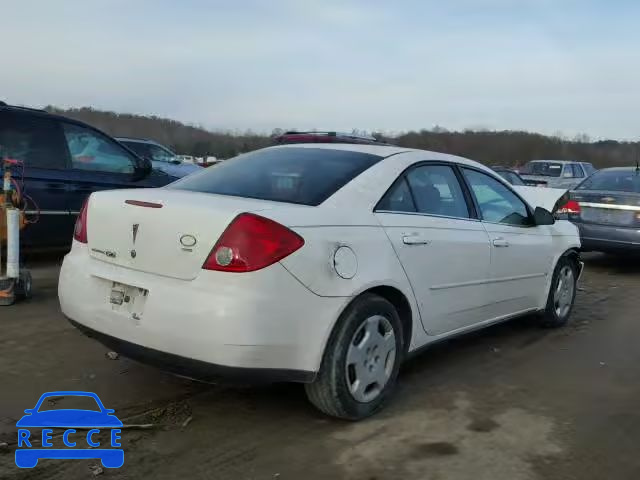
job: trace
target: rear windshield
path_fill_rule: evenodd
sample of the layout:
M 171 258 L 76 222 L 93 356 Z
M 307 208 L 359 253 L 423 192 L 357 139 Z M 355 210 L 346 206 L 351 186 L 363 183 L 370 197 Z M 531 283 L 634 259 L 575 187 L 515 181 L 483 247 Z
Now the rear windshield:
M 562 163 L 552 162 L 536 161 L 534 162 L 530 162 L 525 165 L 520 173 L 531 175 L 535 175 L 555 177 L 560 177 L 562 170 Z
M 640 193 L 640 173 L 633 170 L 614 171 L 600 171 L 594 174 L 578 186 L 576 190 L 595 190 L 604 191 L 633 192 Z
M 380 156 L 350 151 L 308 148 L 271 148 L 248 153 L 220 163 L 215 166 L 171 184 L 168 188 L 275 201 L 308 205 L 318 205 L 355 177 L 382 159 Z

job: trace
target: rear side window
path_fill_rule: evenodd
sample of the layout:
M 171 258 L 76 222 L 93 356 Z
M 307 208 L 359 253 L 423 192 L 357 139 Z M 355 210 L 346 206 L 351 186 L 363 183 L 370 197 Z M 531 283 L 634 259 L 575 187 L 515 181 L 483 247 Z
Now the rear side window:
M 581 190 L 616 191 L 617 192 L 631 192 L 640 193 L 640 174 L 632 169 L 624 170 L 599 171 L 580 184 L 576 189 Z
M 362 172 L 381 160 L 380 156 L 352 151 L 306 148 L 288 148 L 284 147 L 260 150 L 239 156 L 176 182 L 167 188 L 234 196 L 308 205 L 318 205 Z
M 60 127 L 57 121 L 43 116 L 35 115 L 8 113 L 0 116 L 0 154 L 8 156 L 9 158 L 22 161 L 27 168 L 65 169 L 67 165 L 67 153 Z
M 433 215 L 463 218 L 469 218 L 469 211 L 460 185 L 452 168 L 448 166 L 433 165 L 415 167 L 406 175 L 418 212 Z
M 385 195 L 377 205 L 376 210 L 380 211 L 395 212 L 415 212 L 417 211 L 405 176 L 403 175 L 392 187 Z

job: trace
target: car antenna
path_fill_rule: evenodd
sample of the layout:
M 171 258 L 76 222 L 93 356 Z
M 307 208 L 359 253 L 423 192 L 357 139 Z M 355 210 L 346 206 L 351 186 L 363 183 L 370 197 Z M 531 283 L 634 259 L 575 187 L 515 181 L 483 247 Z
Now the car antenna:
M 640 153 L 638 144 L 636 144 L 636 148 L 635 150 L 636 156 L 635 154 L 636 167 L 635 171 L 637 175 L 638 174 L 640 173 Z

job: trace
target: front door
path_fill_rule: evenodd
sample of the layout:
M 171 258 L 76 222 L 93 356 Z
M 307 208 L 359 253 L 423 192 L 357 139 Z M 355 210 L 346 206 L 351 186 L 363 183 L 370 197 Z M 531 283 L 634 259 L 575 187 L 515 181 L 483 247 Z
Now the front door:
M 539 302 L 552 269 L 553 253 L 552 238 L 548 226 L 535 226 L 530 210 L 522 199 L 515 194 L 506 184 L 487 174 L 474 169 L 463 168 L 464 176 L 475 198 L 482 220 L 482 224 L 488 234 L 491 245 L 491 282 L 489 286 L 489 295 L 493 300 L 491 316 L 497 318 L 539 307 Z
M 480 222 L 473 218 L 473 208 L 469 205 L 460 185 L 458 176 L 452 166 L 444 164 L 424 163 L 412 168 L 398 179 L 376 208 L 376 216 L 386 231 L 407 275 L 417 300 L 424 328 L 429 334 L 436 335 L 458 330 L 485 320 L 488 301 L 486 283 L 489 277 L 490 249 L 487 234 Z
M 73 123 L 62 122 L 62 127 L 71 160 L 71 167 L 69 171 L 69 185 L 68 208 L 73 215 L 78 213 L 87 197 L 93 192 L 102 190 L 135 187 L 133 179 L 135 159 L 127 150 L 113 140 L 92 129 Z

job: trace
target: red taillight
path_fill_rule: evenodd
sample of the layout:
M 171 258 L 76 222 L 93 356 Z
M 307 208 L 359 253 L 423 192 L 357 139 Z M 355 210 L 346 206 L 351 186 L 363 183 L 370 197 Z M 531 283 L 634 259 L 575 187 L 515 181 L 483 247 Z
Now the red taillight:
M 557 213 L 562 214 L 580 214 L 581 210 L 580 204 L 576 201 L 574 200 L 570 200 L 560 208 L 558 209 Z
M 301 248 L 304 244 L 303 238 L 286 227 L 272 220 L 250 213 L 242 213 L 235 218 L 222 234 L 204 264 L 202 269 L 230 272 L 246 272 L 258 270 L 271 265 Z
M 87 214 L 89 198 L 87 198 L 84 203 L 77 218 L 75 225 L 74 234 L 74 239 L 79 242 L 84 243 L 88 243 L 87 228 Z

